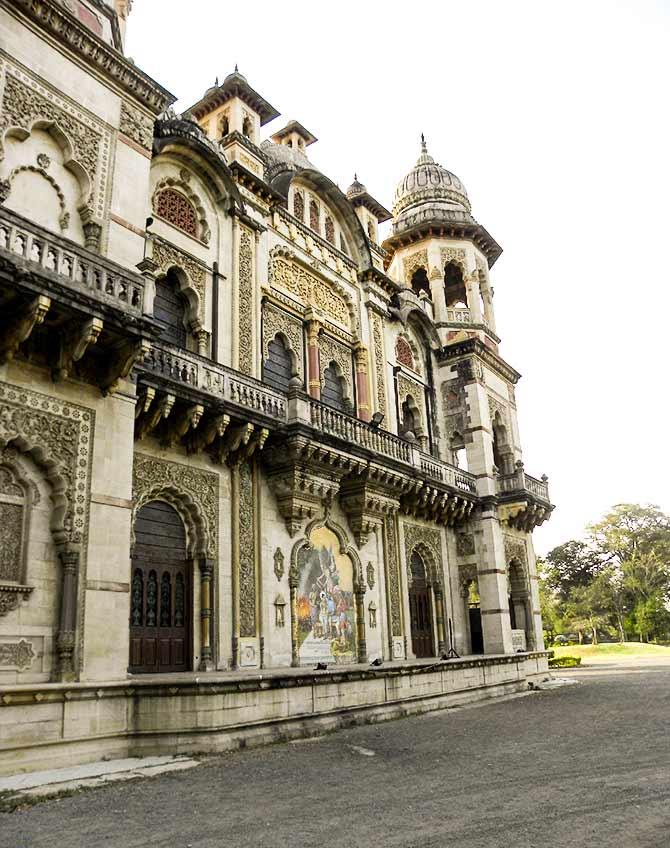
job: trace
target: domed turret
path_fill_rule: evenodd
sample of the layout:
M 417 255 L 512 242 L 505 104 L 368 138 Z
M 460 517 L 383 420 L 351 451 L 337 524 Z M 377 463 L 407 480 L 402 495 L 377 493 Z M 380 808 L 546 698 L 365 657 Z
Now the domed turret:
M 356 173 L 354 176 L 354 180 L 347 190 L 346 193 L 347 198 L 351 200 L 356 197 L 367 193 L 367 189 L 365 185 L 358 181 Z
M 416 164 L 400 183 L 396 191 L 393 208 L 394 223 L 393 227 L 394 235 L 422 224 L 461 221 L 470 221 L 470 203 L 464 186 L 458 177 L 440 165 L 428 154 L 425 140 L 422 134 L 421 153 Z

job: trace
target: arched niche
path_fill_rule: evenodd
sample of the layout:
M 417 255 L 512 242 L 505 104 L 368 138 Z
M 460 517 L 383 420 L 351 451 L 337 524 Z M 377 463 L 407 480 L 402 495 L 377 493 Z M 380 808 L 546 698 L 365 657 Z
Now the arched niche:
M 284 332 L 278 332 L 266 342 L 262 370 L 262 378 L 264 382 L 282 391 L 287 391 L 293 377 L 298 376 L 298 362 L 296 353 L 292 350 L 290 340 Z
M 294 665 L 312 665 L 318 662 L 340 665 L 367 661 L 364 602 L 365 585 L 360 559 L 354 547 L 349 544 L 345 530 L 327 518 L 310 523 L 303 538 L 292 547 L 289 583 L 291 589 L 292 651 Z
M 206 208 L 206 202 L 198 190 L 197 181 L 193 179 L 189 170 L 181 169 L 179 175 L 172 175 L 163 177 L 156 182 L 152 195 L 152 208 L 155 215 L 206 245 L 210 243 L 211 231 Z

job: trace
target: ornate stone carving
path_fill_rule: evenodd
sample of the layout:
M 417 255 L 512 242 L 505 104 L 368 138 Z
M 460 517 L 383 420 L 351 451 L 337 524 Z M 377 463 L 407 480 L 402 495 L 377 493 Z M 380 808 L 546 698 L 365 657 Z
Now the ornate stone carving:
M 239 467 L 239 490 L 240 494 L 239 517 L 239 531 L 240 535 L 239 556 L 239 589 L 240 637 L 254 637 L 256 633 L 256 551 L 254 521 L 254 493 L 252 469 L 248 462 L 242 462 Z
M 375 474 L 376 469 L 369 466 L 363 474 L 350 474 L 342 481 L 340 493 L 340 504 L 347 517 L 350 528 L 359 547 L 364 545 L 375 528 L 381 525 L 385 516 L 398 510 L 400 494 L 403 490 L 404 479 L 390 472 Z
M 7 384 L 0 384 L 0 447 L 17 440 L 23 450 L 36 456 L 36 460 L 41 466 L 43 457 L 49 458 L 44 472 L 51 484 L 53 505 L 52 528 L 56 542 L 82 543 L 85 539 L 88 522 L 90 463 L 95 415 L 93 411 L 61 400 Z
M 468 273 L 467 262 L 467 253 L 465 249 L 461 248 L 445 248 L 440 249 L 440 255 L 441 263 L 443 267 L 448 263 L 452 262 L 460 266 L 464 276 Z
M 31 643 L 23 639 L 17 643 L 0 642 L 0 667 L 5 667 L 16 668 L 20 671 L 30 667 L 36 656 Z
M 441 537 L 440 530 L 420 525 L 416 525 L 403 522 L 403 529 L 405 545 L 405 558 L 408 578 L 408 582 L 411 586 L 412 578 L 410 563 L 411 557 L 414 550 L 418 550 L 424 560 L 427 570 L 427 578 L 429 582 L 442 584 L 443 572 Z
M 347 396 L 350 400 L 353 396 L 353 378 L 352 355 L 351 349 L 342 344 L 323 332 L 321 332 L 318 339 L 319 351 L 319 362 L 321 385 L 323 386 L 325 371 L 329 364 L 333 361 L 339 366 L 347 384 L 348 389 Z
M 278 581 L 281 581 L 285 571 L 284 560 L 284 555 L 279 546 L 275 551 L 273 558 L 274 566 L 274 572 L 276 576 Z
M 0 581 L 20 582 L 23 577 L 23 540 L 25 516 L 25 495 L 12 470 L 5 466 L 0 466 L 0 511 L 2 518 L 0 525 Z
M 199 317 L 204 323 L 205 294 L 207 273 L 206 268 L 194 259 L 171 245 L 161 240 L 155 239 L 153 243 L 153 260 L 161 271 L 166 273 L 170 268 L 175 267 L 181 269 L 186 275 L 193 289 L 197 292 L 199 299 Z
M 425 395 L 423 386 L 409 379 L 401 374 L 398 374 L 397 380 L 399 399 L 401 405 L 408 396 L 412 399 L 419 413 L 422 433 L 415 433 L 416 436 L 425 435 L 426 431 Z
M 374 589 L 375 581 L 375 571 L 373 563 L 369 561 L 367 565 L 366 570 L 367 583 L 370 590 Z
M 353 308 L 349 302 L 343 290 L 337 290 L 334 283 L 322 277 L 317 277 L 307 271 L 297 263 L 289 261 L 286 257 L 276 254 L 272 257 L 270 269 L 270 279 L 273 286 L 279 286 L 292 294 L 306 307 L 310 306 L 349 330 L 356 326 L 353 317 Z
M 373 343 L 375 363 L 375 378 L 376 388 L 377 410 L 385 415 L 386 409 L 385 360 L 383 342 L 383 321 L 380 315 L 373 318 Z
M 393 515 L 387 515 L 384 521 L 384 546 L 386 579 L 388 586 L 388 611 L 390 627 L 391 637 L 401 638 L 403 634 L 402 629 L 401 600 L 398 552 L 396 537 L 395 519 Z
M 526 568 L 528 564 L 526 543 L 525 540 L 505 534 L 503 537 L 506 561 L 508 565 L 512 559 L 516 559 Z
M 156 184 L 152 197 L 152 208 L 157 215 L 164 218 L 200 240 L 205 244 L 209 244 L 211 233 L 206 211 L 202 200 L 191 184 L 191 174 L 186 169 L 182 169 L 178 178 L 172 176 L 164 178 Z M 164 214 L 165 210 L 160 208 L 159 201 L 167 190 L 179 191 L 192 204 L 196 227 L 182 226 L 174 221 L 172 217 Z
M 152 149 L 154 120 L 135 107 L 123 100 L 121 102 L 120 123 L 119 128 L 122 133 L 145 149 L 150 151 Z
M 51 305 L 51 299 L 43 295 L 37 295 L 32 301 L 12 310 L 13 313 L 4 325 L 0 334 L 0 364 L 12 360 L 20 345 L 28 339 L 35 327 L 42 323 Z
M 457 555 L 462 557 L 474 555 L 475 553 L 475 543 L 474 534 L 468 533 L 458 533 L 456 536 L 456 547 Z
M 488 399 L 488 403 L 491 423 L 493 423 L 496 413 L 499 413 L 502 423 L 507 427 L 508 421 L 507 410 L 503 403 L 493 397 L 489 393 Z
M 416 252 L 403 259 L 403 276 L 406 283 L 410 282 L 414 273 L 420 268 L 424 268 L 427 272 L 428 268 L 428 255 L 427 250 L 424 249 Z
M 191 466 L 156 458 L 152 456 L 136 453 L 134 457 L 133 474 L 133 490 L 134 514 L 144 504 L 154 499 L 166 499 L 182 514 L 188 532 L 191 554 L 214 559 L 218 556 L 219 501 L 219 475 Z
M 263 359 L 268 360 L 268 346 L 278 333 L 286 337 L 296 358 L 296 368 L 299 376 L 304 382 L 304 338 L 302 322 L 283 311 L 266 302 L 263 308 Z
M 239 288 L 238 305 L 239 370 L 243 373 L 250 375 L 253 369 L 253 328 L 254 324 L 253 303 L 253 236 L 247 228 L 242 226 L 240 230 L 239 261 L 239 277 L 238 284 Z

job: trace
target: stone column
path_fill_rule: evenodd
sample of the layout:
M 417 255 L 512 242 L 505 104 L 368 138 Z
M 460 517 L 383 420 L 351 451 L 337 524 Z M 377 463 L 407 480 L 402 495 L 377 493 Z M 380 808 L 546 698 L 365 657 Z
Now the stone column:
M 59 555 L 63 569 L 59 628 L 57 636 L 58 672 L 59 679 L 66 681 L 75 680 L 74 657 L 76 622 L 77 594 L 80 554 L 78 550 L 68 549 L 59 550 Z
M 481 292 L 484 306 L 484 318 L 485 322 L 491 331 L 495 333 L 496 329 L 493 307 L 492 300 L 492 292 L 489 286 L 482 286 Z
M 196 329 L 194 333 L 197 342 L 198 354 L 205 357 L 209 355 L 209 331 L 201 327 Z
M 481 515 L 482 541 L 481 549 L 482 555 L 478 570 L 478 578 L 484 647 L 485 654 L 495 654 L 512 653 L 512 635 L 509 610 L 508 581 L 504 543 L 502 532 L 494 503 L 484 502 Z
M 320 400 L 321 384 L 320 375 L 318 335 L 320 328 L 320 323 L 313 319 L 307 322 L 307 342 L 308 376 L 308 390 L 310 397 L 316 400 Z
M 477 324 L 483 323 L 483 317 L 481 307 L 479 285 L 479 279 L 478 272 L 475 271 L 465 279 L 465 284 L 467 297 L 467 301 L 472 323 Z
M 148 255 L 139 263 L 136 266 L 143 276 L 144 280 L 143 314 L 153 316 L 155 292 L 155 280 L 159 267 Z M 147 246 L 153 247 L 153 241 L 147 241 Z
M 232 668 L 239 668 L 240 614 L 239 583 L 240 557 L 240 471 L 239 464 L 235 463 L 231 467 L 231 579 L 232 601 Z
M 437 580 L 433 587 L 435 602 L 437 630 L 438 636 L 438 657 L 447 651 L 444 614 L 444 595 L 442 583 Z
M 365 621 L 365 607 L 364 603 L 365 591 L 365 586 L 358 585 L 354 590 L 355 598 L 356 621 L 357 631 L 358 653 L 358 662 L 362 664 L 367 663 L 367 651 Z
M 368 422 L 371 417 L 370 403 L 369 399 L 368 362 L 368 350 L 359 342 L 355 348 L 356 376 L 357 397 L 358 405 L 358 417 L 362 420 Z
M 214 669 L 211 642 L 211 584 L 214 567 L 214 561 L 203 557 L 200 562 L 201 596 L 200 622 L 201 626 L 201 645 L 199 671 L 210 671 Z
M 433 266 L 430 270 L 429 275 L 429 279 L 434 312 L 434 320 L 437 322 L 443 322 L 447 321 L 447 311 L 444 284 L 444 276 L 439 267 Z

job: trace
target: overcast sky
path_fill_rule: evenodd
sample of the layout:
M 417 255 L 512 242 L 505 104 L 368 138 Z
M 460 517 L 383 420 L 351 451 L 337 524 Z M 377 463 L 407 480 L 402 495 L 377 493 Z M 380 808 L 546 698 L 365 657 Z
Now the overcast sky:
M 295 117 L 321 140 L 308 150 L 313 163 L 346 190 L 356 172 L 373 196 L 390 209 L 396 185 L 417 160 L 421 131 L 435 159 L 463 179 L 476 217 L 505 249 L 492 272 L 501 355 L 523 375 L 517 391 L 525 470 L 536 476 L 548 473 L 555 513 L 534 535 L 539 553 L 578 535 L 613 504 L 623 502 L 655 503 L 670 512 L 669 408 L 670 376 L 670 300 L 667 265 L 670 185 L 670 3 L 659 0 L 548 2 L 505 0 L 446 0 L 409 3 L 386 0 L 342 0 L 338 3 L 198 0 L 136 0 L 128 25 L 127 55 L 178 97 L 177 109 L 184 110 L 237 64 L 252 86 L 283 114 L 264 130 L 268 134 Z

